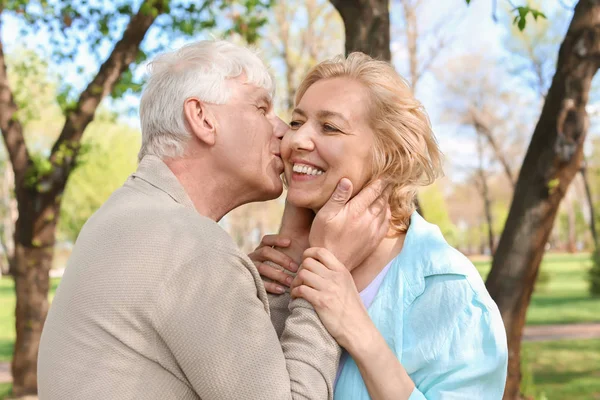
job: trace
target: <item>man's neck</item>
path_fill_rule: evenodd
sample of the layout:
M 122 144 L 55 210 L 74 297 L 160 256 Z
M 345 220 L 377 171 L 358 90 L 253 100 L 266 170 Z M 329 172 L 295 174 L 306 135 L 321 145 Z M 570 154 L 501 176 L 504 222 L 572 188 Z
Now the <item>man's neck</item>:
M 244 203 L 243 198 L 233 186 L 229 185 L 230 181 L 208 163 L 201 159 L 195 159 L 180 158 L 176 159 L 168 159 L 164 161 L 169 168 L 177 178 L 194 205 L 198 213 L 215 221 L 218 221 L 227 213 Z

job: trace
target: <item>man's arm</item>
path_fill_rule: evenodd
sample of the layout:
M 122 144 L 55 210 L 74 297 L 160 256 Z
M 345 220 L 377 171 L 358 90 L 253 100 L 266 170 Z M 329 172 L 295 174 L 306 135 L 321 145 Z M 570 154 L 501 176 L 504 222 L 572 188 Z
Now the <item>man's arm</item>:
M 259 295 L 264 297 L 258 273 L 250 263 L 239 255 L 209 248 L 204 255 L 185 265 L 178 267 L 164 284 L 158 299 L 155 321 L 160 338 L 168 346 L 186 377 L 201 398 L 214 400 L 238 398 L 249 399 L 333 399 L 333 384 L 340 354 L 340 348 L 321 323 L 312 306 L 302 300 L 290 302 L 290 313 L 280 343 Z

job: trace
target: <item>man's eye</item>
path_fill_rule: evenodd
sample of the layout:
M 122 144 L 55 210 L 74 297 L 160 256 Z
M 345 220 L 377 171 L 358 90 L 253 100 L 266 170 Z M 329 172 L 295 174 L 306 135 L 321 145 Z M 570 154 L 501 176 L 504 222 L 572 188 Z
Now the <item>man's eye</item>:
M 268 111 L 266 107 L 260 107 L 259 110 L 263 115 L 266 115 Z
M 291 121 L 289 124 L 290 128 L 294 129 L 298 129 L 301 125 L 301 122 L 297 121 Z

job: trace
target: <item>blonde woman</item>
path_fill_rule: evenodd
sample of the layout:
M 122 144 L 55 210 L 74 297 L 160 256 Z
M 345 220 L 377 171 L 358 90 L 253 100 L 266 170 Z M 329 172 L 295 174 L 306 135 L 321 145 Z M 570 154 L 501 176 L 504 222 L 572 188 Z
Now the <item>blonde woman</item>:
M 388 63 L 375 60 L 361 53 L 352 53 L 346 58 L 340 57 L 321 63 L 311 70 L 298 89 L 295 110 L 281 148 L 288 188 L 286 212 L 279 237 L 265 239 L 264 243 L 285 245 L 280 254 L 260 247 L 252 256 L 264 277 L 272 279 L 266 286 L 271 293 L 282 293 L 282 285 L 291 286 L 290 296 L 303 298 L 312 304 L 329 332 L 345 350 L 341 358 L 335 385 L 335 399 L 502 399 L 507 370 L 507 343 L 501 316 L 472 263 L 445 241 L 437 227 L 427 222 L 415 211 L 414 200 L 418 187 L 431 184 L 441 173 L 441 156 L 426 113 L 405 82 Z M 320 238 L 308 237 L 310 219 L 326 202 L 338 183 L 354 194 L 378 177 L 389 181 L 391 220 L 389 233 L 372 253 L 349 271 L 335 256 L 320 246 Z M 272 320 L 280 333 L 289 295 L 271 296 Z M 287 274 L 262 262 L 268 260 L 288 265 L 294 260 L 302 266 L 292 283 Z

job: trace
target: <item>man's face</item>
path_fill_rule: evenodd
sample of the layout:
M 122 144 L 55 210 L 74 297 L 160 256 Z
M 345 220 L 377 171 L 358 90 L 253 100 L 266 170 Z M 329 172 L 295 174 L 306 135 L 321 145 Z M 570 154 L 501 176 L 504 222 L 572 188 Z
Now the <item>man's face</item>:
M 216 124 L 216 141 L 213 150 L 222 170 L 227 172 L 227 176 L 231 176 L 230 185 L 243 191 L 243 198 L 247 201 L 263 201 L 276 198 L 282 193 L 283 185 L 280 176 L 283 171 L 283 163 L 280 156 L 280 146 L 282 138 L 288 126 L 274 113 L 272 101 L 268 92 L 263 88 L 245 83 L 243 79 L 235 79 L 228 82 L 232 89 L 232 94 L 226 105 L 214 105 Z

